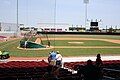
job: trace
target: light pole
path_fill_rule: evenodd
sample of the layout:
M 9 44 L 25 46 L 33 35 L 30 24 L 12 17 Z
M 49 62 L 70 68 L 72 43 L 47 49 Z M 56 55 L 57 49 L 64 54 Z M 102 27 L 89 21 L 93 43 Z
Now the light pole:
M 17 19 L 16 19 L 17 20 L 17 30 L 16 30 L 17 31 L 16 33 L 17 34 L 19 30 L 19 25 L 18 25 L 18 0 L 17 0 L 17 10 L 16 10 L 17 12 L 16 12 Z M 16 35 L 17 36 L 17 35 Z
M 57 4 L 56 0 L 54 2 L 54 28 L 56 28 L 56 2 Z M 54 48 L 55 46 L 55 33 L 54 35 Z M 54 49 L 55 51 L 55 48 Z
M 89 2 L 89 0 L 84 0 L 85 8 L 85 28 L 87 25 L 87 5 Z
M 55 0 L 54 9 L 54 28 L 56 25 L 56 0 Z

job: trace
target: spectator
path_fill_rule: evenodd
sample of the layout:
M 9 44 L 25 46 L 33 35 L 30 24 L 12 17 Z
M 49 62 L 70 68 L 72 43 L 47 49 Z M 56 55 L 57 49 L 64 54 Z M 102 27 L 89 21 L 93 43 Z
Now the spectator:
M 99 68 L 98 68 L 95 66 L 93 64 L 91 60 L 89 60 L 87 61 L 87 65 L 85 65 L 81 71 L 82 75 L 83 73 L 84 79 L 85 80 L 99 80 Z
M 56 52 L 52 51 L 49 53 L 48 60 L 48 62 L 52 65 L 56 65 Z
M 78 79 L 79 80 L 83 80 L 83 77 L 82 70 L 84 66 L 82 65 L 77 65 L 77 75 L 79 76 Z
M 60 67 L 58 67 L 54 66 L 52 69 L 53 80 L 58 80 L 60 78 L 58 78 L 60 71 Z
M 48 63 L 52 62 L 51 61 L 51 55 L 50 57 L 51 52 L 50 51 L 48 58 Z
M 97 54 L 96 62 L 95 62 L 97 67 L 101 67 L 103 63 L 102 62 L 100 54 Z
M 62 65 L 62 56 L 59 51 L 55 52 L 57 53 L 56 58 L 56 66 L 61 67 Z
M 102 69 L 103 62 L 102 62 L 100 54 L 97 54 L 96 62 L 94 63 L 96 63 L 96 67 L 98 67 L 100 69 L 99 72 L 100 70 L 99 75 L 100 80 L 101 79 L 103 75 L 102 72 L 103 74 Z

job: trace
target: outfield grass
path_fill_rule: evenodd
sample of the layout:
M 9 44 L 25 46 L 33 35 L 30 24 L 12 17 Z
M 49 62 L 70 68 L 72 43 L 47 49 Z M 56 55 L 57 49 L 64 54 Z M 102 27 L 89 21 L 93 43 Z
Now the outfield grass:
M 64 53 L 61 55 L 68 56 L 84 56 L 91 55 L 95 55 L 99 53 L 103 55 L 112 55 L 110 54 L 115 55 L 116 55 L 120 54 L 120 49 L 109 49 L 111 48 L 103 49 L 88 49 L 90 48 L 86 49 L 77 49 L 73 48 L 75 49 L 70 50 L 72 49 L 55 49 L 58 50 L 62 53 Z
M 55 42 L 55 46 L 120 46 L 120 44 L 108 42 L 104 41 L 96 40 L 56 40 Z M 68 43 L 69 42 L 84 42 L 82 44 Z M 54 41 L 50 41 L 52 46 L 54 46 Z
M 56 51 L 59 50 L 63 56 L 86 56 L 95 55 L 99 53 L 103 55 L 119 55 L 120 53 L 120 49 L 110 49 L 112 48 L 108 49 L 110 48 L 104 49 L 80 49 L 76 48 L 71 50 L 72 49 L 67 49 L 61 48 L 63 49 L 55 49 Z M 11 56 L 22 57 L 47 57 L 49 52 L 53 50 L 53 49 L 49 50 L 35 50 L 37 51 L 33 50 L 15 50 L 17 51 L 11 50 L 7 50 L 9 51 Z
M 66 35 L 59 35 L 55 34 L 57 35 L 48 35 L 49 37 L 54 38 L 54 37 L 59 38 L 89 38 L 102 39 L 113 39 L 120 40 L 120 35 L 68 35 L 70 36 Z
M 21 50 L 17 48 L 19 45 L 20 40 L 19 39 L 17 40 L 8 41 L 4 42 L 0 42 L 0 50 L 4 50 L 9 52 L 10 54 L 10 56 L 21 57 L 47 57 L 49 52 L 53 50 L 54 49 L 42 50 Z M 72 49 L 70 48 L 65 49 L 63 48 L 58 48 L 60 49 L 55 49 L 56 51 L 59 50 L 62 54 L 64 56 L 84 56 L 95 55 L 99 53 L 103 55 L 120 55 L 120 48 L 105 48 L 105 49 L 98 48 L 92 49 L 94 48 L 89 49 L 91 48 L 86 49 L 88 48 L 79 48 L 81 49 L 77 48 Z M 62 40 L 64 41 L 57 40 L 59 41 L 55 41 L 55 46 L 118 46 L 120 47 L 120 44 L 117 44 L 103 41 L 95 40 L 83 40 L 85 41 L 81 40 Z M 93 39 L 93 37 L 98 38 L 113 39 L 119 39 L 120 41 L 120 37 L 112 36 L 108 36 L 106 37 L 105 35 L 101 36 L 102 35 L 98 36 L 92 35 L 83 36 L 85 35 L 81 35 L 79 36 L 73 36 L 76 37 L 81 37 L 81 36 L 85 38 L 86 37 L 91 36 Z M 84 42 L 84 44 L 68 44 L 68 42 L 75 42 L 73 41 L 78 42 Z M 57 36 L 60 37 L 72 37 L 70 36 Z M 52 45 L 54 45 L 54 41 L 51 41 Z

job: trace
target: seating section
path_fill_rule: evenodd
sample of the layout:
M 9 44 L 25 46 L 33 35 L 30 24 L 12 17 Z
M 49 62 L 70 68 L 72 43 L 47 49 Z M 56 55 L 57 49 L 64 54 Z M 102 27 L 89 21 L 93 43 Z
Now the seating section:
M 82 66 L 86 64 L 86 62 L 82 61 L 84 62 L 66 62 L 64 63 L 64 67 L 72 70 L 77 70 L 78 65 L 79 66 Z
M 55 67 L 57 70 L 57 67 L 56 66 L 52 66 L 47 63 L 48 62 L 42 61 L 36 61 L 38 62 L 34 61 L 10 61 L 12 62 L 0 63 L 0 80 L 54 80 L 55 76 L 54 78 L 54 74 L 50 73 L 53 71 L 54 72 Z M 66 69 L 61 68 L 59 69 L 59 73 L 58 78 L 59 76 L 60 80 L 65 80 L 70 78 L 74 79 L 72 78 L 76 78 L 76 75 L 71 75 L 73 74 Z
M 73 73 L 67 70 L 69 69 L 59 68 L 59 74 L 57 75 L 56 69 L 57 71 L 58 67 L 49 65 L 47 62 L 43 61 L 12 61 L 10 62 L 1 62 L 0 65 L 0 80 L 54 80 L 56 77 L 55 78 L 56 74 L 59 79 L 60 80 L 82 80 L 78 74 L 71 74 Z M 117 79 L 115 80 L 119 79 L 118 80 L 120 79 L 120 60 L 113 60 L 111 61 L 103 61 L 103 67 L 102 65 L 103 71 L 103 75 L 108 78 Z M 85 64 L 86 66 L 86 62 L 66 62 L 65 64 L 64 62 L 64 67 L 67 68 L 74 70 L 77 70 L 78 66 L 80 69 L 80 67 L 82 68 Z
M 8 79 L 9 80 L 9 79 L 13 80 L 19 78 L 17 79 L 22 78 L 31 78 L 34 77 L 32 78 L 36 77 L 34 78 L 39 77 L 40 77 L 48 70 L 46 68 L 48 67 L 48 63 L 47 63 L 44 61 L 34 62 L 36 61 L 12 61 L 10 62 L 4 63 L 0 63 L 0 80 L 4 79 Z
M 104 75 L 104 76 L 108 76 L 114 79 L 120 80 L 120 60 L 113 60 L 111 61 L 104 61 L 103 69 Z
M 108 61 L 103 61 L 102 69 L 103 71 L 103 76 L 106 76 L 112 79 L 120 79 L 120 60 L 110 60 Z M 86 62 L 66 62 L 65 64 L 64 62 L 64 67 L 68 68 L 69 69 L 76 70 L 79 68 L 77 67 L 82 68 L 85 64 L 86 66 Z M 92 63 L 95 64 L 95 62 Z

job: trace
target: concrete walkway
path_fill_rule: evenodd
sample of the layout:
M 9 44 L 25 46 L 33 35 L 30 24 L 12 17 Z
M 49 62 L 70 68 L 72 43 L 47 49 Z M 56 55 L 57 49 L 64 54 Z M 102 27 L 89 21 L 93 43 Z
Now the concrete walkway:
M 97 60 L 96 59 L 96 55 L 94 58 L 94 56 L 91 56 L 87 57 L 67 57 L 63 58 L 63 62 L 75 62 L 82 61 L 86 61 L 90 59 L 93 61 Z M 120 60 L 120 56 L 101 56 L 101 59 L 104 60 Z
M 90 59 L 93 61 L 97 60 L 96 59 L 96 56 L 83 56 L 79 57 L 63 57 L 63 62 L 73 62 L 86 61 Z M 47 61 L 47 57 L 37 57 L 31 58 L 17 57 L 12 58 L 14 57 L 12 57 L 9 59 L 3 61 L 38 61 L 44 60 Z M 101 56 L 101 58 L 103 61 L 106 60 L 120 60 L 120 56 Z M 2 61 L 4 60 L 0 60 Z

